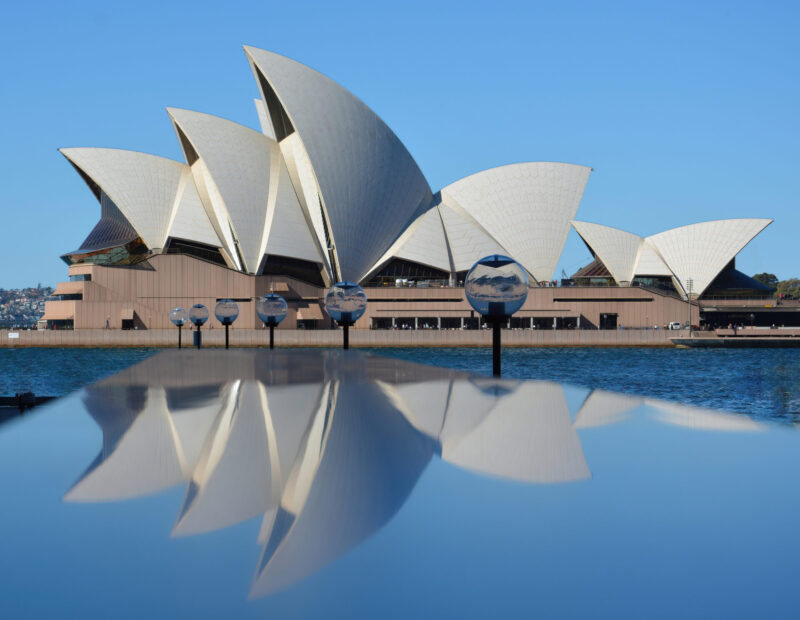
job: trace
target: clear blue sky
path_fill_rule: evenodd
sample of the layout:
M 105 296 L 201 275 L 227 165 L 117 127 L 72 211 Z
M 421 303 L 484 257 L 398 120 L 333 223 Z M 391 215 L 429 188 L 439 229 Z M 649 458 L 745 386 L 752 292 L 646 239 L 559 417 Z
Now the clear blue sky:
M 320 70 L 359 96 L 391 126 L 419 163 L 434 191 L 475 171 L 518 161 L 565 161 L 594 167 L 577 218 L 618 227 L 643 235 L 703 220 L 736 217 L 771 217 L 776 221 L 739 255 L 737 266 L 748 274 L 768 270 L 783 278 L 800 276 L 798 185 L 800 2 L 630 2 L 452 2 L 251 2 L 6 2 L 0 10 L 0 216 L 0 288 L 55 283 L 66 278 L 66 267 L 57 256 L 78 247 L 99 216 L 98 203 L 56 148 L 75 146 L 117 147 L 182 158 L 164 107 L 187 107 L 257 127 L 252 100 L 258 93 L 241 46 L 247 43 L 283 54 Z M 573 231 L 559 265 L 570 274 L 589 260 L 589 253 Z

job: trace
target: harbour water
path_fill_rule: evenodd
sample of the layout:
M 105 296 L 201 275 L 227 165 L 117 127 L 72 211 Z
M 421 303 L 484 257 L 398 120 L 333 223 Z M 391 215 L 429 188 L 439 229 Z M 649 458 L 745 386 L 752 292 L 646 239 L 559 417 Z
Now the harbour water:
M 762 349 L 727 350 L 717 349 L 579 348 L 509 348 L 503 352 L 503 375 L 510 378 L 552 380 L 592 389 L 597 388 L 675 401 L 680 403 L 746 413 L 757 418 L 789 423 L 800 422 L 800 350 Z M 38 395 L 61 396 L 128 367 L 158 352 L 155 348 L 123 349 L 33 349 L 0 349 L 0 395 L 11 395 L 23 391 L 31 391 Z M 401 359 L 487 375 L 491 373 L 491 352 L 484 348 L 380 348 L 373 353 Z

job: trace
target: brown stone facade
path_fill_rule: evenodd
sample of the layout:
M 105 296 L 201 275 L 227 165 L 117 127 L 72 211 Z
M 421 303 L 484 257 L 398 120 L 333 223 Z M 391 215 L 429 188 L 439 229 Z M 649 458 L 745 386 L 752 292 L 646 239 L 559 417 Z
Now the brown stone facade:
M 222 327 L 212 314 L 218 299 L 230 298 L 239 302 L 240 314 L 233 328 L 256 329 L 261 326 L 255 310 L 255 300 L 271 290 L 287 298 L 289 312 L 280 329 L 329 329 L 332 323 L 323 308 L 326 290 L 288 277 L 249 275 L 186 255 L 156 255 L 134 266 L 72 265 L 68 274 L 90 279 L 59 284 L 57 293 L 65 295 L 66 300 L 47 302 L 44 317 L 50 325 L 72 320 L 73 329 L 170 329 L 169 312 L 178 305 L 188 309 L 195 303 L 205 304 L 212 315 L 205 329 Z M 606 329 L 662 327 L 673 321 L 684 323 L 689 320 L 689 308 L 684 300 L 640 287 L 532 287 L 524 305 L 515 315 L 510 327 L 526 329 Z M 459 329 L 475 324 L 476 320 L 461 287 L 394 287 L 366 288 L 369 301 L 367 312 L 354 326 L 358 329 Z M 691 315 L 694 325 L 699 321 L 697 306 L 692 306 Z

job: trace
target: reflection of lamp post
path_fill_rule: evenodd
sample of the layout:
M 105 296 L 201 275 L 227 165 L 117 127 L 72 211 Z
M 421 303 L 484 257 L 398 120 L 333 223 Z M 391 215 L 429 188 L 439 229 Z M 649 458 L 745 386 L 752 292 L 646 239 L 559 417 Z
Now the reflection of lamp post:
M 256 305 L 256 310 L 259 317 L 265 325 L 269 327 L 270 333 L 270 349 L 274 349 L 274 332 L 275 326 L 281 322 L 286 317 L 288 308 L 287 303 L 284 298 L 279 295 L 273 293 L 269 293 L 260 298 Z
M 169 317 L 171 322 L 178 327 L 178 349 L 182 348 L 181 336 L 182 334 L 182 327 L 188 319 L 188 314 L 184 308 L 180 307 L 177 307 L 171 311 Z
M 349 327 L 355 323 L 365 312 L 367 303 L 367 298 L 363 289 L 357 283 L 345 281 L 333 285 L 327 294 L 325 300 L 326 312 L 344 329 L 343 336 L 343 349 L 349 349 Z
M 196 326 L 196 330 L 194 333 L 194 343 L 197 348 L 201 348 L 202 340 L 200 329 L 203 324 L 207 321 L 209 314 L 207 307 L 201 304 L 194 304 L 189 312 L 189 320 Z
M 239 312 L 238 306 L 235 301 L 228 299 L 225 299 L 218 301 L 215 307 L 215 316 L 225 327 L 225 348 L 229 349 L 229 326 L 235 321 L 238 316 Z
M 524 303 L 528 294 L 528 278 L 524 269 L 514 259 L 501 255 L 491 255 L 476 262 L 465 278 L 465 293 L 469 304 L 493 326 L 493 376 L 501 376 L 501 325 L 509 319 Z

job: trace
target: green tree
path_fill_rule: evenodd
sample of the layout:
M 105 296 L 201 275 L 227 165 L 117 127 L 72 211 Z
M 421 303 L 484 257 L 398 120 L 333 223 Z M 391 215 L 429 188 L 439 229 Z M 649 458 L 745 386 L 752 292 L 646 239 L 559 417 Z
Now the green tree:
M 790 296 L 796 298 L 800 298 L 800 279 L 796 278 L 791 278 L 779 282 L 777 286 L 777 292 L 785 297 Z
M 776 275 L 774 274 L 764 272 L 753 275 L 753 279 L 773 289 L 777 288 L 779 284 L 779 281 Z

